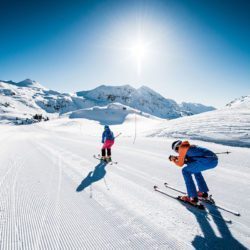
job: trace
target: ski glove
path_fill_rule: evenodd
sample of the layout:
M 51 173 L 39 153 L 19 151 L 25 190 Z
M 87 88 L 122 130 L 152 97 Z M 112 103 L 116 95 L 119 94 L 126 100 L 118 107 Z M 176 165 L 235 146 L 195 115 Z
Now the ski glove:
M 170 155 L 169 158 L 170 161 L 174 161 L 178 159 L 178 157 L 176 156 Z

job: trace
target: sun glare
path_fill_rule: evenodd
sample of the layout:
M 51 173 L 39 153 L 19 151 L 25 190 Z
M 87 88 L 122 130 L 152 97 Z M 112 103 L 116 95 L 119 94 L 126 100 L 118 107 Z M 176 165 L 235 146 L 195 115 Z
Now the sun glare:
M 137 67 L 137 74 L 140 75 L 141 73 L 142 68 L 142 64 L 145 59 L 146 55 L 148 51 L 147 51 L 148 49 L 146 43 L 141 39 L 137 39 L 135 43 L 134 41 L 134 44 L 132 44 L 129 50 L 130 50 L 131 57 L 133 57 L 136 63 Z
M 134 57 L 138 59 L 139 59 L 143 58 L 146 52 L 146 48 L 145 44 L 144 44 L 140 41 L 139 41 L 131 48 L 131 52 Z

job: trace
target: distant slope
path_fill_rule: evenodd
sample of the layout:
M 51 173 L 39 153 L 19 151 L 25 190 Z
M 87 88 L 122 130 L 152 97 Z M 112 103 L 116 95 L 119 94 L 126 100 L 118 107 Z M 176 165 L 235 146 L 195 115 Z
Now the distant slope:
M 191 115 L 196 114 L 197 114 L 210 111 L 215 110 L 215 108 L 211 106 L 206 106 L 202 104 L 196 103 L 192 103 L 182 102 L 180 105 L 181 109 L 187 112 L 190 112 Z
M 220 110 L 212 111 L 197 115 L 189 117 L 185 117 L 174 120 L 168 121 L 163 123 L 157 128 L 147 135 L 151 136 L 162 136 L 178 138 L 187 138 L 196 139 L 215 142 L 235 146 L 241 146 L 250 147 L 250 107 L 249 96 L 234 100 L 224 108 Z
M 250 95 L 246 95 L 248 96 L 243 96 L 234 100 L 226 105 L 226 107 L 230 108 L 241 109 L 250 109 Z
M 153 90 L 145 86 L 136 89 L 128 85 L 120 86 L 108 86 L 102 85 L 92 90 L 77 92 L 77 95 L 96 102 L 99 105 L 106 105 L 113 102 L 118 102 L 144 112 L 161 118 L 168 119 L 172 119 L 177 118 L 182 116 L 191 115 L 214 109 L 214 108 L 198 104 L 186 103 L 179 106 L 174 100 L 165 98 L 161 95 Z
M 85 109 L 81 109 L 68 113 L 64 114 L 70 118 L 83 118 L 96 121 L 99 121 L 100 124 L 105 125 L 116 125 L 121 124 L 124 122 L 128 115 L 136 114 L 136 115 L 152 119 L 155 119 L 160 121 L 162 120 L 158 118 L 147 114 L 135 109 L 133 109 L 127 106 L 125 106 L 119 103 L 113 103 L 106 106 L 101 107 L 97 106 L 91 108 Z

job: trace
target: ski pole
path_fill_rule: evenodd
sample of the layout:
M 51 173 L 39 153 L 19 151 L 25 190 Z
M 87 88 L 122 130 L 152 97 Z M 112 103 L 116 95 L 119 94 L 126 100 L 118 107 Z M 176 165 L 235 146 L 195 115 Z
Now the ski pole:
M 135 114 L 135 132 L 134 137 L 133 144 L 135 144 L 137 133 L 137 125 L 136 112 Z
M 103 177 L 104 183 L 108 191 L 109 190 L 110 190 L 109 186 L 107 184 L 105 177 Z
M 232 152 L 226 151 L 224 152 L 215 153 L 216 155 L 219 154 L 228 154 Z
M 93 193 L 92 184 L 90 184 L 90 194 L 89 198 L 92 198 L 93 197 Z
M 211 155 L 204 155 L 202 156 L 193 156 L 188 158 L 214 158 L 217 156 Z M 215 155 L 222 154 L 227 154 L 232 153 L 227 151 L 225 152 L 214 153 Z
M 120 132 L 119 134 L 114 137 L 115 138 L 119 137 L 122 133 Z

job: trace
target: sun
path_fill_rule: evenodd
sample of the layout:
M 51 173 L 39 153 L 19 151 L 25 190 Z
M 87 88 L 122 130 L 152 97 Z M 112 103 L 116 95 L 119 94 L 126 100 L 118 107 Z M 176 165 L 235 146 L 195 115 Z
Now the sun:
M 137 41 L 134 46 L 131 47 L 131 54 L 137 59 L 141 59 L 145 56 L 146 52 L 146 48 L 145 44 L 141 41 Z
M 140 39 L 135 40 L 131 45 L 129 49 L 130 53 L 130 56 L 135 60 L 137 67 L 137 74 L 140 75 L 141 75 L 142 67 L 142 65 L 146 58 L 148 52 L 148 48 L 147 44 L 144 40 L 139 38 Z

